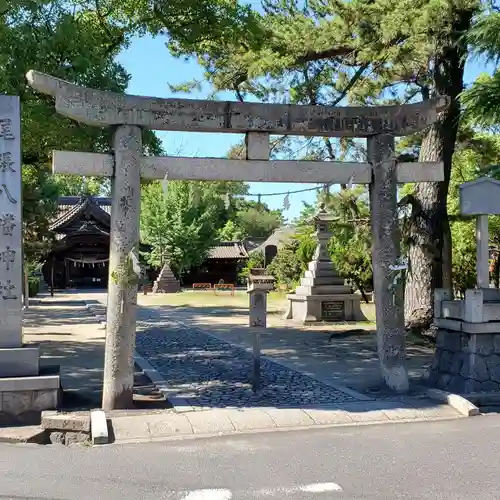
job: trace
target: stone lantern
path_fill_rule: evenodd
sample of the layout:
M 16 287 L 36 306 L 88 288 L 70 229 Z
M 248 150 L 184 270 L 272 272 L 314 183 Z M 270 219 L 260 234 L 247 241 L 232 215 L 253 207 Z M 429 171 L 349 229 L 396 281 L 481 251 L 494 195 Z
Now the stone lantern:
M 247 280 L 247 292 L 250 298 L 249 317 L 249 327 L 261 327 L 266 328 L 267 324 L 267 293 L 274 289 L 275 277 L 266 274 L 266 269 L 260 268 L 254 268 L 250 270 L 250 274 Z
M 249 298 L 249 327 L 254 330 L 252 388 L 255 393 L 260 389 L 260 357 L 261 345 L 260 338 L 260 330 L 267 327 L 267 295 L 274 287 L 275 277 L 266 274 L 266 269 L 258 268 L 252 268 L 249 277 L 247 281 Z
M 318 211 L 313 219 L 316 229 L 317 246 L 312 261 L 308 264 L 308 268 L 294 294 L 288 295 L 288 309 L 284 319 L 298 320 L 302 323 L 317 322 L 331 322 L 362 321 L 366 320 L 360 308 L 361 296 L 352 292 L 351 286 L 346 285 L 344 278 L 338 275 L 330 258 L 328 250 L 328 243 L 333 234 L 330 230 L 330 224 L 337 219 L 326 212 L 324 204 L 321 204 Z

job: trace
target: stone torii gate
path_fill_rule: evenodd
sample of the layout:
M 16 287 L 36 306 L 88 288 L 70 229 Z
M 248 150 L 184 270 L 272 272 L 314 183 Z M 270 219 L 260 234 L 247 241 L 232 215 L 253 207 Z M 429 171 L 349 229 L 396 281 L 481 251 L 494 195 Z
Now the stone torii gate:
M 254 182 L 353 183 L 370 185 L 373 249 L 374 286 L 376 298 L 377 340 L 381 371 L 387 386 L 399 391 L 408 390 L 408 379 L 404 364 L 406 352 L 402 296 L 402 285 L 393 287 L 393 273 L 401 253 L 397 216 L 397 183 L 443 181 L 442 163 L 398 163 L 394 156 L 395 137 L 416 133 L 434 123 L 445 102 L 434 100 L 401 106 L 361 107 L 341 107 L 247 103 L 223 101 L 154 98 L 114 93 L 86 88 L 31 70 L 27 75 L 28 82 L 34 89 L 55 97 L 56 111 L 79 122 L 98 127 L 115 127 L 112 154 L 101 154 L 55 151 L 53 157 L 54 173 L 90 176 L 106 176 L 112 179 L 112 200 L 106 346 L 103 398 L 103 409 L 124 408 L 132 406 L 133 380 L 133 352 L 135 340 L 137 295 L 137 281 L 129 278 L 130 254 L 139 243 L 140 178 L 178 180 L 221 180 Z M 142 156 L 141 128 L 170 131 L 246 133 L 246 160 Z M 308 161 L 269 160 L 269 134 L 330 137 L 351 137 L 368 138 L 368 163 Z

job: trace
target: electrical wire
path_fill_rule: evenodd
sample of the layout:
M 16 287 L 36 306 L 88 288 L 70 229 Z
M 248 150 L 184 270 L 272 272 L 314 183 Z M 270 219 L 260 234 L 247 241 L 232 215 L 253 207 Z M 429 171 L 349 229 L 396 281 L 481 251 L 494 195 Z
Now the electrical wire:
M 282 196 L 300 193 L 311 191 L 316 191 L 323 188 L 326 185 L 321 185 L 311 188 L 307 188 L 298 190 L 282 192 L 270 193 L 250 193 L 243 195 L 245 196 L 261 198 L 261 197 L 278 196 Z M 330 185 L 327 186 L 330 187 Z

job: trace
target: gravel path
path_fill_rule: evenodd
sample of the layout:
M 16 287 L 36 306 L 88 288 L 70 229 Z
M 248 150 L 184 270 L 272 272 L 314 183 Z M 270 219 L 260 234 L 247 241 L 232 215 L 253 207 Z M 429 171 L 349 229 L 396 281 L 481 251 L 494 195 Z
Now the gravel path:
M 251 389 L 252 355 L 245 350 L 232 345 L 194 328 L 189 328 L 168 319 L 168 315 L 150 308 L 140 314 L 138 327 L 143 331 L 138 332 L 136 343 L 137 351 L 143 356 L 163 375 L 171 389 L 171 394 L 184 399 L 196 409 L 215 407 L 307 407 L 356 401 L 352 395 L 324 384 L 300 373 L 263 358 L 261 360 L 261 392 L 256 396 Z

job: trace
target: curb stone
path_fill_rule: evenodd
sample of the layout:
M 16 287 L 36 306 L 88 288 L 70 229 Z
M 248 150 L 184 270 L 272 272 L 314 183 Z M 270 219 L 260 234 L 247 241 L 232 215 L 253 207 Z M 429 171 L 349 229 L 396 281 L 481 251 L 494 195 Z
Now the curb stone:
M 103 410 L 96 409 L 90 412 L 90 432 L 92 444 L 97 445 L 107 444 L 109 442 L 107 422 L 106 416 Z
M 177 413 L 181 413 L 195 411 L 195 410 L 185 399 L 172 396 L 170 396 L 171 391 L 169 389 L 167 382 L 159 372 L 142 356 L 135 351 L 134 354 L 134 361 L 143 372 L 151 381 L 159 392 L 170 402 Z
M 453 408 L 461 414 L 467 417 L 477 416 L 481 414 L 479 408 L 463 397 L 462 396 L 438 389 L 428 389 L 427 394 L 431 399 L 447 404 Z
M 24 426 L 20 427 L 8 427 L 0 428 L 0 443 L 26 443 L 39 444 L 43 445 L 48 443 L 48 437 L 45 429 L 40 426 Z
M 256 412 L 269 416 L 264 410 L 251 408 L 243 410 L 229 410 L 225 409 L 179 414 L 163 414 L 118 417 L 112 418 L 112 422 L 115 444 L 126 444 L 204 438 L 272 432 L 284 432 L 343 427 L 358 427 L 372 425 L 412 423 L 455 420 L 464 417 L 451 416 L 441 416 L 433 418 L 425 418 L 421 417 L 392 420 L 379 417 L 375 419 L 343 422 L 325 423 L 318 423 L 312 421 L 306 425 L 298 425 L 296 421 L 284 426 L 277 426 L 272 419 L 266 420 L 256 416 Z M 204 420 L 209 414 L 208 423 Z

